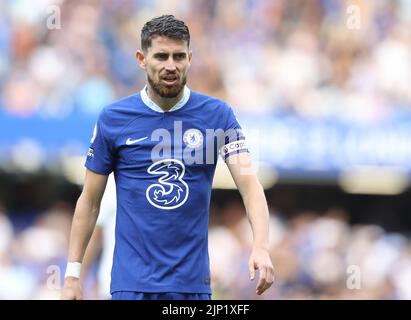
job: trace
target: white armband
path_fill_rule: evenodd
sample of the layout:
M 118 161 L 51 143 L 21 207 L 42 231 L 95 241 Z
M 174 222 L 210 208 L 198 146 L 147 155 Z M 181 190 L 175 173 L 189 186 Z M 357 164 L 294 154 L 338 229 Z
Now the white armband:
M 68 262 L 65 274 L 65 278 L 70 277 L 80 278 L 81 264 L 82 263 L 76 262 Z
M 243 152 L 249 152 L 245 139 L 241 139 L 241 140 L 234 141 L 223 146 L 220 150 L 220 155 L 221 155 L 223 159 L 225 159 L 232 154 L 235 154 Z

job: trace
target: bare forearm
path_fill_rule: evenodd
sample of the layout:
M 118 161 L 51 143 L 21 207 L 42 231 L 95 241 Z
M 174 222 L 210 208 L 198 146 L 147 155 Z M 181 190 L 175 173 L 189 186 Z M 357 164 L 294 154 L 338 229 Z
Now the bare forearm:
M 248 188 L 242 195 L 248 218 L 250 222 L 252 228 L 254 241 L 253 242 L 254 247 L 268 249 L 268 235 L 269 231 L 268 227 L 269 223 L 269 214 L 265 196 L 263 190 L 263 189 L 259 183 L 255 183 L 252 187 Z
M 93 264 L 97 259 L 98 256 L 101 251 L 102 234 L 102 230 L 100 226 L 96 226 L 89 241 L 88 240 L 88 245 L 85 252 L 82 263 L 80 280 L 81 278 L 83 281 L 86 277 L 90 269 Z
M 233 178 L 242 196 L 243 200 L 253 233 L 253 246 L 248 265 L 250 274 L 250 280 L 254 279 L 256 274 L 256 270 L 259 270 L 259 281 L 256 287 L 256 293 L 260 295 L 272 285 L 274 277 L 273 267 L 269 253 L 269 243 L 268 239 L 269 231 L 269 213 L 263 189 L 255 173 L 250 155 L 246 152 L 229 157 L 235 161 L 227 163 Z
M 69 254 L 68 261 L 73 262 L 80 262 L 83 260 L 84 254 L 96 223 L 97 218 L 99 209 L 99 206 L 95 203 L 86 199 L 82 194 L 77 203 L 73 219 L 71 231 L 70 238 Z

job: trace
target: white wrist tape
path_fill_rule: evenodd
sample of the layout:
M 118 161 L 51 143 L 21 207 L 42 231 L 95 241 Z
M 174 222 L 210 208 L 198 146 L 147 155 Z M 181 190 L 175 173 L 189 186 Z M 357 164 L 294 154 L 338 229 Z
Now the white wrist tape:
M 70 277 L 80 278 L 81 264 L 82 263 L 76 262 L 68 262 L 65 275 L 65 278 Z

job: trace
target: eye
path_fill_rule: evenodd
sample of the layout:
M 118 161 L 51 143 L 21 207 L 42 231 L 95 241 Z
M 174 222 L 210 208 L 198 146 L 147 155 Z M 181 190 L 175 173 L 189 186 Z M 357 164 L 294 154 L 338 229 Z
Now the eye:
M 159 60 L 163 61 L 168 59 L 168 54 L 162 53 L 157 53 L 159 54 L 155 54 L 154 57 Z
M 184 60 L 186 58 L 186 54 L 184 53 L 177 53 L 179 54 L 175 54 L 174 57 L 175 60 Z

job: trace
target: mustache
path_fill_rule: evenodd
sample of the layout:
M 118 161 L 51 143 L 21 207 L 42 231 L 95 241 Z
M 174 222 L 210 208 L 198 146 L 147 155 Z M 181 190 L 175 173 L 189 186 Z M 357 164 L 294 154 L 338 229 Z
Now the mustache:
M 179 77 L 179 73 L 175 72 L 167 72 L 169 73 L 165 73 L 159 76 L 162 78 L 175 78 Z

